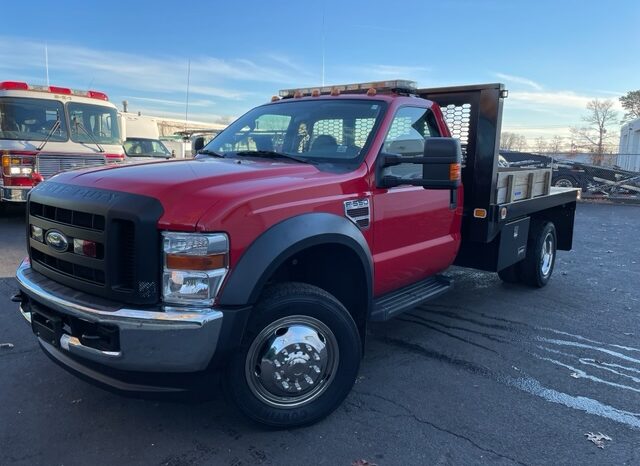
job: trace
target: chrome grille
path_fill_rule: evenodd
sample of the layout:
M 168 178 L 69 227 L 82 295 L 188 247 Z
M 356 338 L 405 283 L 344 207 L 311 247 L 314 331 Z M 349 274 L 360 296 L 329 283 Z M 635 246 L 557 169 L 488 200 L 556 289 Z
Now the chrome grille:
M 107 162 L 103 156 L 78 156 L 43 155 L 37 156 L 36 171 L 46 179 L 60 172 L 70 170 L 104 165 Z

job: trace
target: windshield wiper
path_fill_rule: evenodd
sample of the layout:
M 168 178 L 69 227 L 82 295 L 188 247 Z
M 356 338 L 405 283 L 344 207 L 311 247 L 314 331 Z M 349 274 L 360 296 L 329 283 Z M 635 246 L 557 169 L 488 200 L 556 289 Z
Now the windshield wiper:
M 57 129 L 61 126 L 60 119 L 58 118 L 50 130 L 46 137 L 38 148 L 36 149 L 38 152 L 41 151 L 53 135 Z
M 239 151 L 234 153 L 237 155 L 241 155 L 262 157 L 275 158 L 284 158 L 296 161 L 301 163 L 312 164 L 316 163 L 311 160 L 280 152 L 267 150 L 247 150 L 245 151 Z
M 197 152 L 197 154 L 211 155 L 212 156 L 223 158 L 226 156 L 224 155 L 226 154 L 215 151 L 206 149 L 202 149 Z
M 74 119 L 74 124 L 75 124 L 77 128 L 81 129 L 98 148 L 100 153 L 101 152 L 106 152 L 103 148 L 97 141 L 94 137 L 93 134 L 86 129 L 83 124 L 76 119 Z

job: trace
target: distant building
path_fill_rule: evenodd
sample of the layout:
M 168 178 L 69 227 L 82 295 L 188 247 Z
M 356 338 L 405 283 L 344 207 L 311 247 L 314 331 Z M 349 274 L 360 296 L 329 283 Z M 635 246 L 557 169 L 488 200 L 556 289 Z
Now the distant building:
M 622 168 L 631 171 L 640 171 L 640 119 L 637 119 L 624 124 L 621 129 L 618 160 L 617 164 Z

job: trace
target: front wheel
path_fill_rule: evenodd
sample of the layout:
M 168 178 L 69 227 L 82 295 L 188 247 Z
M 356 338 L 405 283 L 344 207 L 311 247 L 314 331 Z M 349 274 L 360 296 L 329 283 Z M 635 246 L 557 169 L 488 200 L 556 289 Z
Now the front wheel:
M 265 294 L 254 310 L 241 348 L 230 360 L 224 380 L 225 390 L 244 414 L 260 423 L 276 427 L 287 428 L 313 423 L 330 414 L 345 398 L 354 384 L 359 368 L 362 346 L 357 326 L 348 312 L 336 298 L 318 287 L 301 283 L 287 283 L 272 287 Z

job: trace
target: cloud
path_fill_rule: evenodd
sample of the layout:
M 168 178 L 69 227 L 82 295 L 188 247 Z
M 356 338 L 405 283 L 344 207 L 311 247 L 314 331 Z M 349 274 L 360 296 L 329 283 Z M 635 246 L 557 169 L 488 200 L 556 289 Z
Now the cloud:
M 519 84 L 523 84 L 537 90 L 543 90 L 542 86 L 536 82 L 527 78 L 511 75 L 503 73 L 494 73 L 494 75 L 500 79 L 510 82 Z
M 147 102 L 156 104 L 160 104 L 172 106 L 180 106 L 185 107 L 186 103 L 186 95 L 184 100 L 175 100 L 152 98 L 136 96 L 125 96 L 124 98 L 129 100 Z M 214 101 L 204 99 L 195 101 L 190 99 L 189 102 L 189 106 L 204 107 L 216 105 Z
M 187 74 L 187 59 L 183 57 L 128 53 L 98 49 L 63 43 L 48 43 L 50 73 L 52 82 L 70 86 L 69 80 L 81 88 L 89 85 L 128 90 L 128 94 L 157 93 L 177 94 L 186 92 Z M 250 97 L 253 93 L 237 88 L 250 83 L 263 83 L 292 84 L 292 76 L 299 78 L 303 68 L 287 57 L 273 54 L 266 62 L 262 57 L 259 62 L 248 58 L 224 59 L 208 56 L 191 58 L 190 93 L 197 96 L 233 100 L 241 100 Z M 0 74 L 12 76 L 34 75 L 33 69 L 41 68 L 44 78 L 44 44 L 14 37 L 0 36 Z M 65 81 L 60 83 L 60 77 L 64 77 Z
M 419 66 L 389 65 L 381 64 L 375 64 L 373 65 L 365 65 L 363 66 L 368 72 L 377 77 L 390 78 L 405 78 L 420 75 L 430 71 L 429 67 Z
M 577 94 L 570 91 L 514 91 L 509 93 L 509 101 L 513 101 L 525 104 L 531 108 L 542 110 L 555 108 L 578 109 L 586 111 L 586 107 L 589 102 L 598 97 Z M 614 99 L 614 108 L 621 109 L 618 101 Z
M 357 82 L 368 82 L 380 80 L 395 79 L 407 79 L 423 83 L 428 80 L 428 75 L 432 69 L 422 66 L 410 66 L 394 64 L 363 64 L 361 65 L 341 65 L 332 66 L 327 69 L 327 84 L 337 84 Z M 317 78 L 313 81 L 317 84 Z

